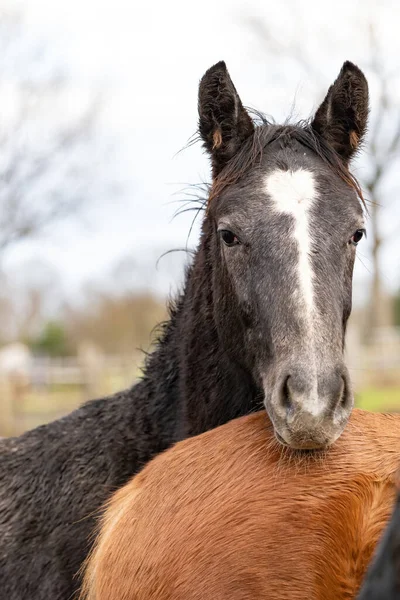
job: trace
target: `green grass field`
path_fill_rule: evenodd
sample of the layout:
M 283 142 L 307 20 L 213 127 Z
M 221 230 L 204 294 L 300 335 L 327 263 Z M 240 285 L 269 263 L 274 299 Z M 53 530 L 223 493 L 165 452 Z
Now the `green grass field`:
M 356 406 L 366 410 L 382 412 L 389 411 L 400 411 L 400 387 L 388 388 L 368 388 L 355 394 L 355 398 Z

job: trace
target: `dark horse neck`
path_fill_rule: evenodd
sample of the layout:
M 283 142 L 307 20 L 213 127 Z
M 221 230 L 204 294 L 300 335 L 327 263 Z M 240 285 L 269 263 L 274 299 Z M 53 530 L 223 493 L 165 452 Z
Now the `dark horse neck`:
M 255 410 L 257 391 L 251 378 L 244 368 L 232 359 L 224 349 L 218 337 L 213 308 L 212 273 L 211 262 L 208 258 L 207 236 L 203 236 L 193 264 L 187 275 L 184 293 L 175 305 L 157 348 L 149 358 L 145 371 L 145 380 L 153 391 L 152 396 L 158 398 L 157 405 L 163 415 L 162 420 L 165 424 L 165 413 L 169 414 L 176 427 L 173 433 L 173 441 L 201 433 L 237 417 Z

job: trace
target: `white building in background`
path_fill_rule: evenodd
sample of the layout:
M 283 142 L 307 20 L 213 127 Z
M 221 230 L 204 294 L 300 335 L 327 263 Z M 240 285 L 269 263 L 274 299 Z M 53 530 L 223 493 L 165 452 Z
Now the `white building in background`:
M 16 342 L 4 346 L 0 348 L 0 377 L 11 379 L 15 379 L 22 383 L 28 384 L 30 382 L 33 363 L 32 355 L 28 347 L 22 343 Z

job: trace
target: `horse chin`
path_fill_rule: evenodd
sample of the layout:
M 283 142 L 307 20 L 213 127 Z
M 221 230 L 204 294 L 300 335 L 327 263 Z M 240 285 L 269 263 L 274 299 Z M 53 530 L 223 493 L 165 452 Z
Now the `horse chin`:
M 287 441 L 283 436 L 274 429 L 275 437 L 279 444 L 285 448 L 297 451 L 306 452 L 311 452 L 324 451 L 328 449 L 331 444 L 327 443 L 323 444 L 310 440 L 305 442 L 300 443 L 294 440 Z

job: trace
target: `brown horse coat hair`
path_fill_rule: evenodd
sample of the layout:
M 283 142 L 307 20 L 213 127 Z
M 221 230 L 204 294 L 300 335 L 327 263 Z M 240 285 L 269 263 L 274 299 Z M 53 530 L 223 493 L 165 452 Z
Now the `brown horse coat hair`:
M 355 597 L 379 537 L 390 516 L 395 495 L 395 476 L 400 456 L 400 416 L 354 410 L 345 432 L 327 452 L 301 454 L 282 448 L 275 440 L 272 427 L 264 412 L 238 419 L 209 432 L 182 442 L 157 457 L 112 497 L 103 515 L 101 531 L 87 565 L 81 600 L 347 600 Z

